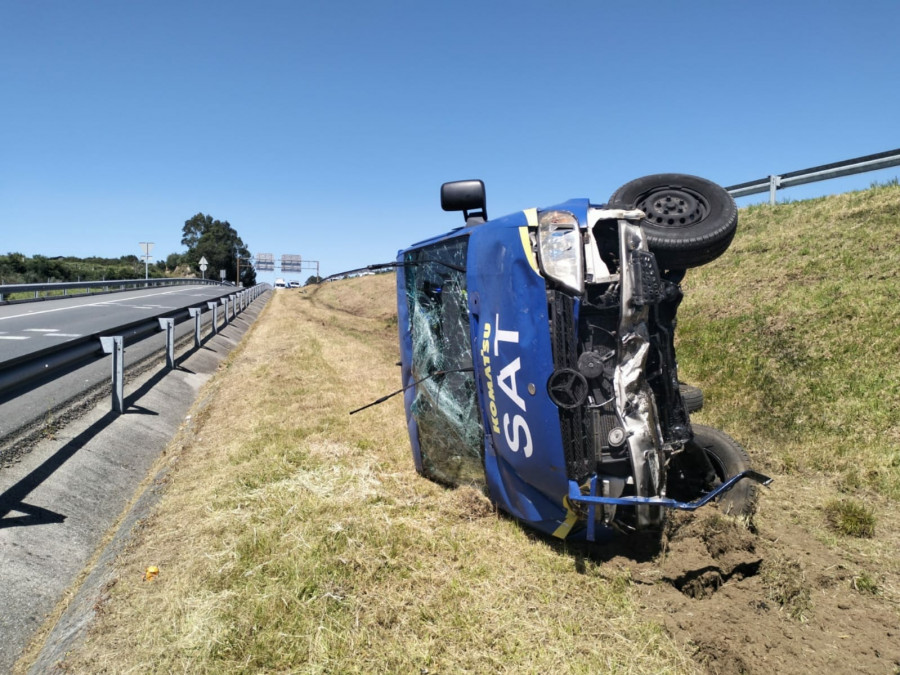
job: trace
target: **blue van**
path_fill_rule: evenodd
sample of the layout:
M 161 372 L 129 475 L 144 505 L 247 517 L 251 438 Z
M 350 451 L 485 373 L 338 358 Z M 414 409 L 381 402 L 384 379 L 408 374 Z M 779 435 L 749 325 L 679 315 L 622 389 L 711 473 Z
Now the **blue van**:
M 675 359 L 674 335 L 685 270 L 713 260 L 727 250 L 737 227 L 737 208 L 728 192 L 708 180 L 680 174 L 659 174 L 632 181 L 616 191 L 606 205 L 578 199 L 489 220 L 483 182 L 474 180 L 445 183 L 441 189 L 442 208 L 463 213 L 465 226 L 398 252 L 397 292 L 402 374 L 409 434 L 416 470 L 430 479 L 450 486 L 471 485 L 483 491 L 499 508 L 536 529 L 560 538 L 593 540 L 607 534 L 660 528 L 669 508 L 692 510 L 714 500 L 726 512 L 748 516 L 754 508 L 755 484 L 770 480 L 752 470 L 745 450 L 723 432 L 691 422 Z

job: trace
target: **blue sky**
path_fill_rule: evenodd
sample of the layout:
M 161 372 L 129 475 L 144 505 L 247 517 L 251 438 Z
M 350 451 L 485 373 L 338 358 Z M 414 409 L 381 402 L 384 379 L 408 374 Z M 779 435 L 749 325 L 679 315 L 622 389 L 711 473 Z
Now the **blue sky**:
M 674 171 L 700 175 L 727 185 L 900 147 L 898 86 L 900 3 L 893 1 L 772 2 L 476 1 L 144 1 L 0 0 L 0 252 L 87 256 L 141 255 L 139 241 L 153 241 L 157 258 L 180 251 L 183 222 L 200 211 L 232 223 L 252 253 L 295 254 L 320 262 L 322 275 L 393 259 L 399 248 L 463 223 L 460 215 L 440 211 L 439 186 L 445 180 L 483 178 L 491 216 L 583 196 L 602 204 L 619 185 L 644 174 Z M 785 190 L 779 197 L 796 199 L 859 188 L 900 174 L 899 168 Z M 743 204 L 767 199 L 762 195 L 738 201 Z

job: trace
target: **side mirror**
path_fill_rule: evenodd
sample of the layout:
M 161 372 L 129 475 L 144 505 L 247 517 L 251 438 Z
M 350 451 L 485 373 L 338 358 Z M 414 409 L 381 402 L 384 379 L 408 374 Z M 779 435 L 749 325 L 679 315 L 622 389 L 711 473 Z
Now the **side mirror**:
M 463 211 L 467 225 L 481 223 L 487 220 L 485 187 L 482 180 L 465 180 L 445 183 L 441 186 L 441 206 L 444 211 Z M 469 213 L 475 210 L 480 210 L 480 212 Z

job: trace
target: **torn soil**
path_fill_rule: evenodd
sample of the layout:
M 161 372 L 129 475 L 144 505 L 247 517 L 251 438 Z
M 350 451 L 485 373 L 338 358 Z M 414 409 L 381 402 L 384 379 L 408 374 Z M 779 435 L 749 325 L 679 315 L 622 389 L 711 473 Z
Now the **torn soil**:
M 829 534 L 815 519 L 816 507 L 792 513 L 786 495 L 793 477 L 782 477 L 777 488 L 763 492 L 756 524 L 735 521 L 713 509 L 673 514 L 656 555 L 644 560 L 634 550 L 614 552 L 604 563 L 629 573 L 644 609 L 657 616 L 671 636 L 689 652 L 700 669 L 717 674 L 760 673 L 900 673 L 900 622 L 897 561 L 891 551 L 897 551 L 896 517 L 882 513 L 879 521 L 887 535 L 871 540 L 854 540 Z

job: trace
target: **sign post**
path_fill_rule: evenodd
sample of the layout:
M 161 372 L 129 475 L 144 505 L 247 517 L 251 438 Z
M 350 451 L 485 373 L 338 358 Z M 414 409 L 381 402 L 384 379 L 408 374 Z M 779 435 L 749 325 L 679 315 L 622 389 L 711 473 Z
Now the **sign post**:
M 207 270 L 208 266 L 208 262 L 205 257 L 204 255 L 199 261 L 199 266 L 203 276 L 202 278 L 205 279 L 205 271 Z
M 145 280 L 149 279 L 148 278 L 148 266 L 150 257 L 150 252 L 154 246 L 154 242 L 138 242 L 144 253 L 143 257 L 145 262 Z

